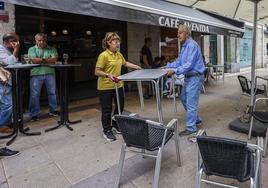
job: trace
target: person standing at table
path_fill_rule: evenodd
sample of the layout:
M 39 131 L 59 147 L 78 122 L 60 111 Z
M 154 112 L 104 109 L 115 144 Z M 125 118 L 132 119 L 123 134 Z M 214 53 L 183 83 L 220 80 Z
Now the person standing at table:
M 141 67 L 144 69 L 148 69 L 152 68 L 153 64 L 153 60 L 152 53 L 150 48 L 152 45 L 152 39 L 149 37 L 148 37 L 144 39 L 144 44 L 141 50 L 140 55 L 140 59 Z M 143 86 L 143 90 L 144 96 L 143 94 L 144 99 L 149 99 L 151 98 L 149 92 L 150 94 L 150 91 L 151 83 L 149 82 L 144 85 Z
M 201 119 L 198 115 L 198 107 L 200 91 L 202 87 L 204 80 L 204 74 L 205 68 L 202 56 L 200 47 L 191 37 L 191 31 L 189 27 L 185 25 L 180 25 L 178 28 L 178 38 L 181 44 L 182 44 L 180 56 L 172 63 L 167 66 L 167 68 L 173 68 L 170 70 L 168 70 L 167 75 L 171 75 L 176 73 L 177 75 L 184 74 L 184 84 L 181 93 L 181 101 L 186 111 L 186 129 L 179 134 L 182 135 L 190 135 L 197 132 L 197 125 L 202 123 Z
M 48 96 L 49 111 L 49 115 L 54 116 L 58 116 L 59 112 L 57 109 L 58 105 L 57 104 L 56 90 L 55 71 L 53 68 L 46 66 L 35 67 L 35 68 L 31 69 L 30 90 L 30 101 L 29 108 L 31 116 L 32 121 L 36 121 L 39 120 L 40 108 L 40 94 L 43 84 L 45 84 L 47 90 Z M 35 35 L 35 39 L 36 45 L 28 49 L 28 55 L 30 59 L 30 63 L 44 65 L 54 64 L 57 60 L 58 55 L 56 49 L 47 45 L 47 35 L 43 33 L 39 33 Z
M 11 73 L 2 67 L 0 67 L 0 132 L 3 133 L 7 133 L 12 132 L 12 128 L 11 130 L 8 126 L 5 126 L 10 123 L 12 119 L 12 97 L 11 78 Z M 0 64 L 2 65 L 6 65 L 13 64 L 18 62 L 18 55 L 20 47 L 19 38 L 15 33 L 8 33 L 3 35 L 3 45 L 0 45 Z M 14 151 L 9 149 L 5 147 L 1 147 L 0 150 L 0 157 L 10 157 L 19 154 L 19 151 Z
M 101 109 L 102 113 L 101 119 L 103 130 L 103 137 L 108 141 L 112 141 L 117 140 L 112 131 L 113 127 L 117 133 L 121 133 L 117 125 L 114 121 L 111 121 L 112 110 L 113 100 L 116 106 L 113 114 L 118 114 L 118 110 L 116 97 L 115 82 L 117 82 L 116 76 L 117 77 L 121 75 L 121 69 L 123 65 L 128 68 L 137 69 L 142 69 L 137 65 L 133 64 L 125 60 L 123 56 L 119 51 L 120 43 L 120 38 L 117 33 L 113 32 L 107 32 L 102 42 L 104 51 L 99 55 L 96 65 L 95 71 L 95 75 L 98 76 L 97 88 L 99 92 L 99 96 L 101 105 Z M 124 99 L 123 82 L 119 80 L 118 84 L 118 88 L 121 112 L 123 111 L 124 105 Z
M 1 72 L 0 83 L 0 132 L 5 133 L 13 132 L 12 131 L 12 129 L 7 126 L 7 125 L 11 123 L 12 117 L 12 93 L 11 80 L 11 76 L 10 72 L 6 70 L 2 67 L 0 67 Z M 0 45 L 0 66 L 2 65 L 6 65 L 13 64 L 18 62 L 18 55 L 20 47 L 19 38 L 15 33 L 8 33 L 3 36 L 3 45 Z

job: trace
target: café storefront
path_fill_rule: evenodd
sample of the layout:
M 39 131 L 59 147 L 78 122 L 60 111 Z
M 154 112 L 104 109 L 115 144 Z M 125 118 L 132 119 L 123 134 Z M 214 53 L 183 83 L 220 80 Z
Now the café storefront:
M 167 54 L 172 55 L 176 55 L 179 50 L 179 43 L 176 44 L 176 29 L 179 24 L 186 24 L 193 30 L 193 38 L 202 46 L 202 50 L 206 52 L 206 47 L 204 37 L 212 35 L 219 36 L 242 37 L 244 32 L 244 23 L 234 20 L 219 16 L 214 16 L 198 10 L 159 0 L 150 0 L 146 1 L 138 0 L 92 0 L 88 1 L 80 0 L 75 1 L 49 0 L 45 1 L 39 0 L 8 0 L 4 2 L 13 4 L 15 6 L 16 32 L 20 35 L 23 42 L 22 54 L 27 52 L 28 47 L 34 45 L 33 35 L 39 31 L 47 33 L 49 44 L 57 48 L 60 59 L 63 53 L 68 53 L 70 62 L 83 65 L 79 68 L 76 68 L 71 71 L 70 78 L 71 96 L 77 99 L 96 96 L 96 78 L 94 75 L 94 70 L 97 56 L 102 50 L 101 45 L 101 41 L 107 31 L 116 31 L 122 38 L 122 42 L 120 50 L 126 58 L 135 63 L 139 63 L 139 52 L 142 45 L 144 37 L 155 34 L 154 40 L 153 53 L 156 57 Z M 212 50 L 218 50 L 213 48 Z

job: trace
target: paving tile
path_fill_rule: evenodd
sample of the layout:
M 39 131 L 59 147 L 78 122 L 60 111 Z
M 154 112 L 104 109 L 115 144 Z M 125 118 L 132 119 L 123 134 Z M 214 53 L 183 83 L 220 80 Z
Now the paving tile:
M 3 185 L 7 183 L 7 181 L 5 176 L 4 169 L 2 164 L 2 160 L 0 158 L 0 187 L 5 186 Z
M 60 167 L 64 174 L 72 184 L 78 183 L 78 182 L 83 180 L 84 179 L 100 172 L 106 170 L 110 167 L 107 163 L 104 163 L 97 159 L 91 158 L 86 154 L 88 153 L 79 153 L 81 154 L 76 154 L 72 157 L 70 158 L 66 158 L 62 160 L 56 160 L 57 165 Z
M 49 157 L 42 147 L 43 146 L 35 146 L 35 147 L 25 150 L 23 150 L 20 154 L 20 155 L 10 158 L 6 158 L 2 159 L 7 178 L 9 179 L 28 172 L 32 171 L 32 170 L 40 168 L 41 166 L 49 164 L 53 162 Z
M 9 179 L 10 188 L 36 188 L 34 187 L 43 188 L 66 188 L 70 186 L 71 185 L 57 166 L 53 163 L 51 163 L 40 168 L 24 174 Z
M 9 188 L 7 183 L 0 183 L 0 187 L 3 188 Z

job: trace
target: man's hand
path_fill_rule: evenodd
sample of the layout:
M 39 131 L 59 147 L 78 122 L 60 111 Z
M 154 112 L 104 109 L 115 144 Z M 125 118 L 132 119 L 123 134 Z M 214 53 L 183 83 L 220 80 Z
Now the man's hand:
M 20 47 L 20 45 L 19 41 L 15 42 L 11 42 L 11 45 L 14 50 L 17 49 L 21 48 Z
M 10 43 L 13 49 L 13 55 L 18 58 L 19 48 L 20 50 L 20 45 L 19 41 L 15 42 L 12 42 Z
M 167 76 L 170 76 L 174 74 L 176 72 L 173 70 L 168 70 L 167 72 Z

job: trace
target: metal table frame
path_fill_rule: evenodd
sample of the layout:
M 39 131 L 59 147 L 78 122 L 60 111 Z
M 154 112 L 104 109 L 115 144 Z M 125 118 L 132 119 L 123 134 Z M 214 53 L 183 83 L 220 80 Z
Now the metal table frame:
M 159 122 L 163 122 L 163 115 L 161 102 L 160 93 L 160 88 L 159 84 L 160 82 L 166 74 L 167 71 L 163 69 L 144 69 L 142 70 L 138 70 L 119 76 L 118 79 L 122 81 L 133 81 L 137 82 L 138 89 L 140 100 L 142 111 L 144 108 L 144 101 L 142 91 L 142 82 L 149 81 L 147 82 L 152 82 L 154 89 L 156 97 L 157 105 L 157 109 L 159 120 Z M 116 94 L 118 110 L 119 114 L 121 114 L 119 98 L 118 89 L 118 83 L 115 83 L 116 90 Z
M 10 145 L 14 142 L 17 137 L 19 133 L 19 132 L 27 136 L 30 136 L 41 135 L 41 132 L 31 132 L 33 133 L 26 132 L 30 130 L 29 128 L 24 128 L 23 123 L 23 119 L 22 100 L 23 100 L 22 93 L 22 85 L 21 80 L 22 82 L 21 75 L 22 71 L 36 67 L 40 66 L 39 65 L 31 64 L 32 65 L 26 64 L 28 65 L 24 64 L 16 63 L 18 64 L 9 65 L 4 68 L 7 69 L 11 72 L 12 76 L 12 93 L 13 113 L 12 111 L 13 119 L 13 131 L 10 135 L 1 136 L 0 139 L 8 138 L 12 137 L 7 143 L 6 145 Z
M 69 111 L 68 107 L 69 101 L 69 96 L 68 77 L 68 72 L 69 68 L 81 66 L 80 64 L 54 64 L 52 65 L 46 65 L 48 66 L 59 70 L 60 74 L 60 92 L 59 90 L 60 96 L 60 121 L 58 121 L 58 125 L 51 128 L 46 129 L 45 132 L 48 132 L 56 129 L 62 127 L 60 126 L 64 126 L 71 131 L 73 131 L 73 128 L 69 126 L 72 124 L 80 123 L 81 121 L 82 120 L 70 121 L 69 118 Z

